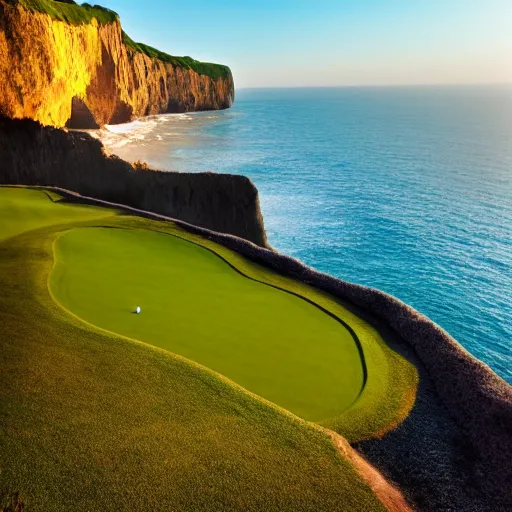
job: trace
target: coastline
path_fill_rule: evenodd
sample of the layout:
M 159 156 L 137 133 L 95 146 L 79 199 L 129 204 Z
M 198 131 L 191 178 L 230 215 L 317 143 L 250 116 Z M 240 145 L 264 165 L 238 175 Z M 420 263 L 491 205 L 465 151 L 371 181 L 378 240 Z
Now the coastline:
M 436 512 L 441 511 L 512 512 L 512 213 L 512 85 L 385 85 L 294 87 L 294 83 L 348 83 L 363 71 L 362 84 L 379 84 L 404 70 L 403 81 L 431 80 L 438 71 L 420 72 L 427 54 L 420 36 L 408 66 L 399 29 L 374 10 L 340 8 L 339 18 L 315 5 L 299 25 L 302 8 L 250 10 L 211 5 L 202 8 L 136 4 L 123 7 L 128 29 L 135 18 L 141 38 L 182 55 L 189 51 L 203 59 L 170 54 L 128 37 L 115 10 L 74 0 L 0 0 L 0 241 L 0 351 L 5 352 L 5 368 L 0 377 L 0 512 L 51 510 L 242 510 Z M 350 24 L 348 54 L 316 37 L 312 60 L 277 40 L 296 29 L 294 42 L 308 43 L 309 29 L 328 29 L 331 21 Z M 399 50 L 390 66 L 368 60 L 358 40 L 378 42 L 381 25 Z M 450 57 L 461 64 L 457 40 L 472 43 L 454 15 Z M 291 86 L 238 89 L 229 65 L 214 63 L 218 57 L 238 70 L 238 80 Z M 440 18 L 427 10 L 416 19 L 403 12 L 406 29 Z M 276 25 L 264 40 L 246 24 Z M 181 48 L 177 40 L 184 26 L 189 49 Z M 144 35 L 149 17 L 157 23 Z
M 509 169 L 512 156 L 506 123 L 510 95 L 503 88 L 467 87 L 382 88 L 241 91 L 233 108 L 201 119 L 201 115 L 182 120 L 171 116 L 132 128 L 119 151 L 115 147 L 121 139 L 113 136 L 113 152 L 130 161 L 141 160 L 160 168 L 186 173 L 205 170 L 249 176 L 258 188 L 268 236 L 272 246 L 330 275 L 386 291 L 428 316 L 507 381 L 512 384 L 512 354 L 507 341 L 512 335 L 510 239 L 512 235 Z M 485 109 L 489 112 L 478 124 L 478 113 Z

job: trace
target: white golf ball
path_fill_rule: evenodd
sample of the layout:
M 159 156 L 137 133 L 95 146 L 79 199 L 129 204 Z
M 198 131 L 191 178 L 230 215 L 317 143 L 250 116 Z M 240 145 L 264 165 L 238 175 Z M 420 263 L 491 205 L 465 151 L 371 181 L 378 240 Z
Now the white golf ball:
M 138 315 L 141 311 L 141 309 L 138 305 L 136 308 L 136 312 Z

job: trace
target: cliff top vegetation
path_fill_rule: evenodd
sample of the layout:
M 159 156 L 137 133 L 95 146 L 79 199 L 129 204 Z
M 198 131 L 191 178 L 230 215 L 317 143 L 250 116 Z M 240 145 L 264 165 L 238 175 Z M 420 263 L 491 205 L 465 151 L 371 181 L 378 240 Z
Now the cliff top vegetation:
M 44 0 L 7 0 L 8 3 L 21 5 L 28 10 L 48 14 L 54 19 L 67 22 L 73 24 L 79 24 L 90 23 L 94 17 L 101 24 L 113 23 L 119 19 L 118 13 L 98 5 L 93 6 L 87 3 L 80 5 L 76 4 L 73 0 L 64 1 Z
M 90 23 L 94 17 L 100 25 L 120 21 L 117 13 L 102 6 L 85 3 L 79 5 L 72 0 L 5 0 L 9 3 L 22 5 L 25 9 L 50 15 L 54 19 L 77 25 Z M 232 77 L 229 67 L 223 65 L 198 61 L 188 56 L 182 57 L 173 56 L 145 44 L 134 42 L 123 30 L 123 41 L 127 48 L 133 52 L 140 52 L 152 58 L 156 58 L 175 67 L 192 70 L 201 75 L 205 75 L 215 79 L 221 78 L 226 79 Z
M 182 57 L 172 56 L 168 54 L 143 43 L 135 43 L 123 30 L 123 41 L 125 46 L 136 52 L 140 52 L 152 58 L 158 59 L 166 63 L 170 63 L 175 67 L 180 67 L 186 69 L 190 69 L 201 75 L 207 75 L 214 79 L 222 78 L 225 79 L 231 77 L 231 69 L 227 66 L 218 64 L 202 62 L 196 60 L 188 56 Z

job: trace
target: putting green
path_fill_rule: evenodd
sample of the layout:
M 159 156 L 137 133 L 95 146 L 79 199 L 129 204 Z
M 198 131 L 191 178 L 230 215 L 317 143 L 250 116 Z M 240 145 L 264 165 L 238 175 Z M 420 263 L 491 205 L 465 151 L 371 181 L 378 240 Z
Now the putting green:
M 354 402 L 363 388 L 363 370 L 361 358 L 354 338 L 342 323 L 301 298 L 243 276 L 215 254 L 202 247 L 174 236 L 153 231 L 106 228 L 84 228 L 67 231 L 55 243 L 56 264 L 50 278 L 50 289 L 58 301 L 67 309 L 93 325 L 155 345 L 200 363 L 231 379 L 242 386 L 308 420 L 321 421 L 337 416 Z M 138 304 L 142 309 L 140 316 L 133 313 Z
M 246 389 L 307 419 L 315 421 L 353 441 L 381 436 L 404 420 L 414 404 L 418 378 L 415 366 L 392 350 L 377 329 L 329 294 L 261 266 L 239 254 L 210 240 L 183 230 L 171 222 L 151 220 L 124 214 L 112 209 L 74 203 L 50 191 L 0 187 L 0 250 L 21 236 L 28 243 L 33 239 L 50 248 L 51 261 L 41 286 L 52 291 L 51 303 L 57 302 L 89 331 L 97 333 L 99 327 L 186 357 L 229 378 Z M 11 276 L 12 288 L 1 290 L 7 299 L 18 289 L 20 276 Z M 24 254 L 16 254 L 19 272 L 24 273 Z M 142 307 L 142 315 L 132 314 L 137 304 Z M 64 311 L 61 323 L 73 317 Z

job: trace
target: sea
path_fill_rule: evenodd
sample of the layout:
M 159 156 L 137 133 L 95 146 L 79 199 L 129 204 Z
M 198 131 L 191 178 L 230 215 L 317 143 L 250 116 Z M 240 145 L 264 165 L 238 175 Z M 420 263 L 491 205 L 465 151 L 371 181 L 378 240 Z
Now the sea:
M 277 250 L 294 257 L 319 270 L 345 280 L 377 288 L 398 297 L 435 321 L 462 345 L 512 384 L 512 85 L 481 86 L 367 87 L 270 89 L 237 89 L 234 107 L 225 111 L 153 116 L 122 125 L 109 126 L 95 134 L 101 138 L 108 151 L 130 161 L 144 161 L 156 168 L 184 172 L 208 171 L 246 175 L 257 185 L 269 243 Z

